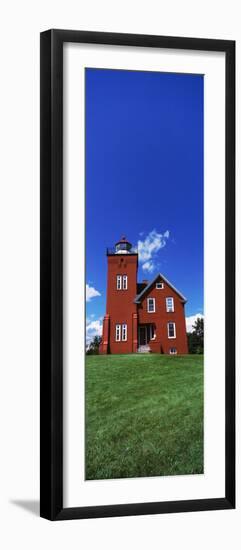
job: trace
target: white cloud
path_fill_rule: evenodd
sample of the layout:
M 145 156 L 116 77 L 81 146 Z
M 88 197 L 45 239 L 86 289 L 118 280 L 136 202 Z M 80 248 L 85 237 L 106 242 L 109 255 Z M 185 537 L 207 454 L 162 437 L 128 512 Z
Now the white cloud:
M 159 250 L 165 247 L 168 237 L 169 239 L 170 233 L 168 229 L 163 233 L 159 233 L 154 229 L 145 237 L 144 241 L 139 239 L 136 248 L 138 252 L 138 257 L 139 261 L 142 265 L 143 270 L 145 270 L 151 273 L 156 267 L 155 259 Z
M 102 326 L 103 318 L 101 317 L 96 320 L 95 320 L 88 322 L 88 318 L 86 324 L 86 344 L 88 345 L 92 340 L 95 336 L 101 336 L 102 334 Z
M 90 302 L 92 298 L 99 296 L 101 296 L 100 292 L 98 291 L 93 287 L 89 286 L 89 284 L 86 284 L 86 301 L 89 302 Z
M 198 318 L 204 319 L 204 315 L 200 313 L 197 313 L 197 314 L 187 317 L 186 318 L 186 328 L 187 332 L 193 332 L 193 326 Z
M 152 273 L 154 271 L 155 267 L 155 263 L 152 260 L 150 261 L 151 260 L 147 261 L 142 265 L 142 269 L 145 271 L 149 271 L 147 272 Z

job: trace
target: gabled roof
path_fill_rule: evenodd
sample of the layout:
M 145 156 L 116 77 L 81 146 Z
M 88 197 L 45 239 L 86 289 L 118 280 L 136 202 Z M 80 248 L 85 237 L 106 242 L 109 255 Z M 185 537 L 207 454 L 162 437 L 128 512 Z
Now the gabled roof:
M 134 303 L 140 303 L 144 296 L 149 290 L 156 281 L 160 278 L 171 288 L 178 294 L 182 302 L 186 304 L 187 300 L 171 283 L 160 273 L 158 273 L 152 281 L 148 284 L 145 287 L 136 297 L 134 301 Z
M 137 295 L 139 295 L 149 283 L 147 282 L 145 283 L 137 283 Z

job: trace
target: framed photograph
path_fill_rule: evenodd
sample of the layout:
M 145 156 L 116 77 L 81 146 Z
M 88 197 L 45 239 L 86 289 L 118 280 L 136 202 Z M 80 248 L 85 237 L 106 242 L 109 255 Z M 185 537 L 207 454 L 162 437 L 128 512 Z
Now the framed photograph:
M 225 509 L 235 507 L 235 45 L 234 41 L 61 30 L 49 30 L 41 34 L 41 406 L 41 516 L 52 520 Z

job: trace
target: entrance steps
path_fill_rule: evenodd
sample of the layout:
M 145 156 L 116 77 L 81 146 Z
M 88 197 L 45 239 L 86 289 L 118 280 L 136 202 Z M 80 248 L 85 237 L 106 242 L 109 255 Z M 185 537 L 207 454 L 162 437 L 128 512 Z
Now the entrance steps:
M 139 352 L 137 353 L 150 353 L 151 351 L 151 349 L 149 345 L 141 345 L 142 346 L 139 346 L 137 351 Z

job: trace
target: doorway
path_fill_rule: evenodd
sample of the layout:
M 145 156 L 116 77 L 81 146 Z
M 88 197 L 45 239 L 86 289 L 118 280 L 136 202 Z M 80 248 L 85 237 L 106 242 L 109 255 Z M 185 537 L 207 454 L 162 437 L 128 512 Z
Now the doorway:
M 144 326 L 139 326 L 139 346 L 143 346 L 147 344 L 147 329 L 146 325 L 142 325 Z

